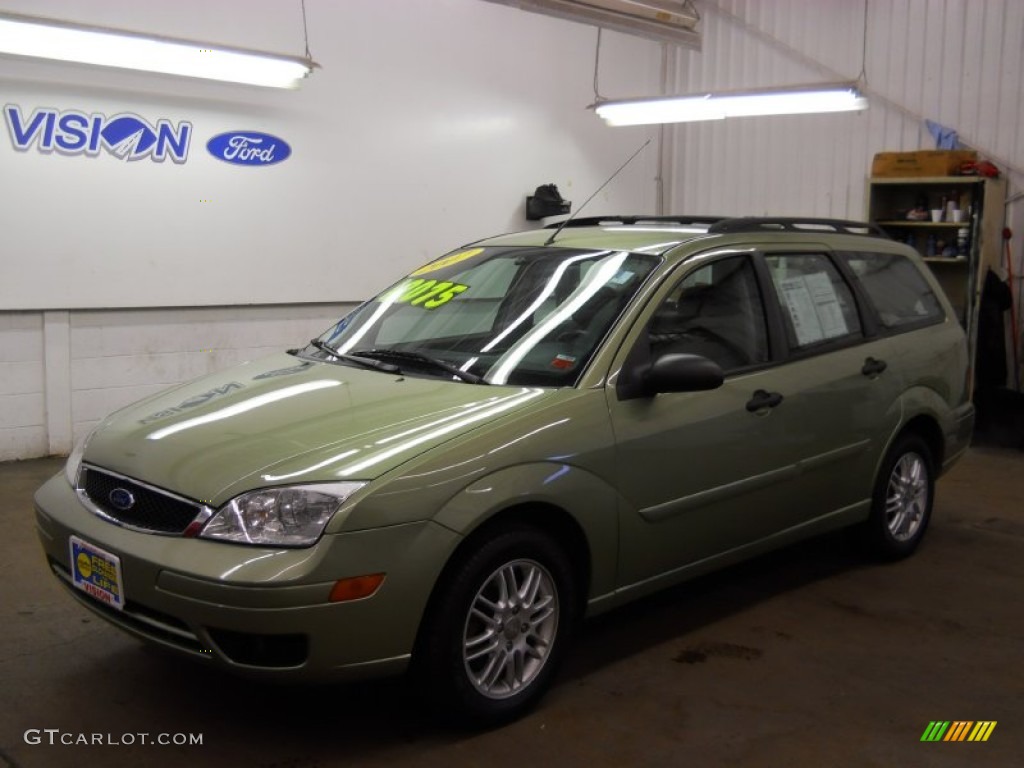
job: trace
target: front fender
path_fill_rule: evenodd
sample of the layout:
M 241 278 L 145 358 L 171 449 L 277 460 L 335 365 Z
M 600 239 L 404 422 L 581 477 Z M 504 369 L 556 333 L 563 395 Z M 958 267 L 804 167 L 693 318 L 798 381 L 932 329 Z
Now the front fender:
M 560 508 L 573 518 L 582 530 L 589 550 L 591 562 L 591 581 L 588 592 L 589 599 L 593 600 L 614 590 L 618 557 L 618 506 L 621 502 L 616 489 L 594 474 L 571 464 L 555 462 L 539 462 L 503 468 L 476 480 L 450 499 L 435 516 L 434 521 L 465 536 L 486 522 L 514 507 L 533 504 Z

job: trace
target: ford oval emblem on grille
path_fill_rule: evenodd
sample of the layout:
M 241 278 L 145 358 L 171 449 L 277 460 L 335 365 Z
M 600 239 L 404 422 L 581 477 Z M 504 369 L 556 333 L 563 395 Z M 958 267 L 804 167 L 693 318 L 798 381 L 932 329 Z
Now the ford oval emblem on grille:
M 108 497 L 111 504 L 117 509 L 121 511 L 126 511 L 134 506 L 135 502 L 135 498 L 133 494 L 126 489 L 118 487 L 114 489 L 110 492 Z

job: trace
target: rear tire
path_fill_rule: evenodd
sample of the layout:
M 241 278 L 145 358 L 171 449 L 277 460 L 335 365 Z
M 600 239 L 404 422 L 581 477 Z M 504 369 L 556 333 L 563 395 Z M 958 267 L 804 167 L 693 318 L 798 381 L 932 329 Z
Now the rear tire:
M 901 559 L 912 554 L 923 538 L 930 520 L 934 496 L 934 474 L 932 453 L 928 445 L 920 436 L 911 433 L 900 436 L 890 449 L 880 468 L 873 494 L 871 515 L 866 525 L 867 541 L 874 555 L 887 560 Z
M 577 615 L 577 587 L 564 551 L 550 537 L 530 525 L 511 523 L 491 527 L 449 571 L 439 585 L 418 645 L 413 667 L 428 699 L 442 717 L 460 724 L 490 726 L 516 719 L 533 706 L 551 684 Z

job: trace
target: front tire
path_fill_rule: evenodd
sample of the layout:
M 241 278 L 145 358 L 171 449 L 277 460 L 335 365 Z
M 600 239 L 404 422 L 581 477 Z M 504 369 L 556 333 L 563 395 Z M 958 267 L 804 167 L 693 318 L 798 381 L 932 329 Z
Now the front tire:
M 873 552 L 882 559 L 895 560 L 909 556 L 917 547 L 923 538 L 930 520 L 934 496 L 934 466 L 930 448 L 922 438 L 914 434 L 908 434 L 899 438 L 893 445 L 882 464 L 874 489 L 871 515 L 867 524 L 868 539 Z
M 535 704 L 552 681 L 576 617 L 577 598 L 575 581 L 563 550 L 548 536 L 530 525 L 511 524 L 494 527 L 479 535 L 473 548 L 454 564 L 439 586 L 414 661 L 428 698 L 442 715 L 457 722 L 481 726 L 495 725 L 517 718 Z

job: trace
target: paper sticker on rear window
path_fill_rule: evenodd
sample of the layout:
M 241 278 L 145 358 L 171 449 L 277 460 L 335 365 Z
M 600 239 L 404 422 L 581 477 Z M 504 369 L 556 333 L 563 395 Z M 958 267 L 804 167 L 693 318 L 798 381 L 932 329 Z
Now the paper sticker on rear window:
M 827 274 L 817 273 L 784 279 L 779 282 L 779 287 L 794 327 L 798 343 L 802 346 L 826 339 L 834 338 L 848 334 L 848 329 L 837 296 Z

